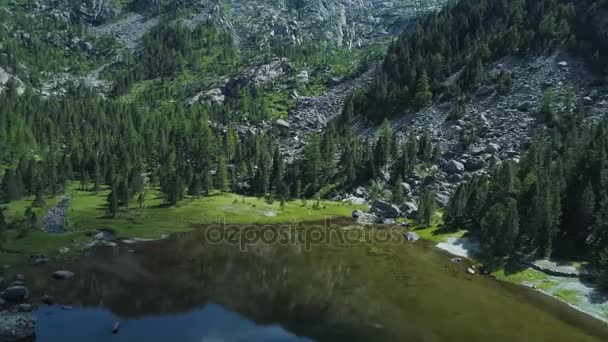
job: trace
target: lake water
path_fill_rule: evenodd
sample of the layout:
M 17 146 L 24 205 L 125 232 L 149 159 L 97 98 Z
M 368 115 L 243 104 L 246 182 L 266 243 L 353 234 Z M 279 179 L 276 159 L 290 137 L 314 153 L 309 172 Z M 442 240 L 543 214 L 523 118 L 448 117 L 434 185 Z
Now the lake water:
M 528 289 L 500 283 L 486 276 L 469 276 L 465 271 L 467 264 L 452 264 L 447 256 L 421 240 L 414 244 L 403 241 L 395 232 L 391 243 L 368 240 L 369 230 L 353 230 L 350 243 L 338 242 L 317 243 L 309 248 L 301 243 L 251 242 L 245 250 L 238 245 L 233 234 L 227 242 L 210 241 L 210 235 L 198 230 L 159 241 L 132 245 L 121 244 L 116 248 L 101 248 L 90 251 L 78 261 L 60 266 L 75 271 L 77 277 L 63 282 L 50 279 L 50 273 L 58 267 L 33 268 L 25 272 L 34 295 L 51 294 L 62 304 L 72 308 L 40 306 L 38 312 L 37 341 L 181 341 L 443 341 L 608 341 L 608 330 L 605 324 L 584 315 L 559 302 Z M 120 321 L 120 332 L 112 335 L 111 328 L 115 321 Z M 334 228 L 325 232 L 352 232 Z

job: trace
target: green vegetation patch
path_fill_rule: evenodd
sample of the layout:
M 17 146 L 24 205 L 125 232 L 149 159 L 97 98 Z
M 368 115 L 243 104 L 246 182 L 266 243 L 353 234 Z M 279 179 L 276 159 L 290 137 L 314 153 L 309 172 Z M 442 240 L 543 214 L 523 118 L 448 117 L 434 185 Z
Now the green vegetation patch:
M 362 208 L 358 206 L 328 201 L 313 202 L 291 201 L 283 204 L 279 202 L 268 203 L 264 199 L 217 192 L 208 197 L 194 198 L 189 196 L 176 206 L 165 205 L 165 200 L 157 190 L 148 190 L 143 208 L 134 199 L 127 209 L 121 209 L 114 218 L 108 214 L 107 205 L 108 189 L 97 193 L 80 190 L 74 185 L 66 192 L 71 199 L 66 214 L 67 234 L 49 234 L 39 229 L 30 231 L 25 235 L 20 235 L 20 229 L 10 229 L 6 235 L 6 240 L 0 255 L 3 263 L 11 264 L 26 261 L 30 255 L 44 254 L 51 257 L 60 255 L 59 250 L 63 247 L 68 247 L 70 251 L 66 256 L 84 248 L 86 244 L 92 241 L 92 235 L 99 230 L 113 231 L 119 238 L 139 237 L 144 238 L 159 238 L 164 234 L 191 230 L 196 224 L 209 224 L 223 222 L 229 224 L 288 224 L 317 221 L 334 218 L 349 217 L 353 210 Z M 23 219 L 23 212 L 31 204 L 32 198 L 26 198 L 10 204 L 7 216 L 9 225 Z M 56 204 L 58 198 L 47 198 L 45 207 L 37 210 L 40 220 L 48 209 Z

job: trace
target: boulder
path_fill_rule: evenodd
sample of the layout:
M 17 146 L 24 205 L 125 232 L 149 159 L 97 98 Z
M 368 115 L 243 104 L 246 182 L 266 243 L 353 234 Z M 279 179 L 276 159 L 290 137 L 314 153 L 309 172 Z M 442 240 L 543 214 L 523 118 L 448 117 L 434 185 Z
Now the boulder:
M 417 205 L 413 202 L 405 202 L 402 206 L 401 204 L 400 210 L 404 213 L 407 218 L 411 219 L 415 219 L 418 213 L 418 209 Z
M 75 274 L 73 272 L 65 270 L 58 270 L 60 271 L 55 271 L 52 275 L 53 278 L 59 280 L 66 280 L 71 278 L 74 277 Z
M 23 303 L 15 305 L 11 308 L 11 312 L 17 313 L 22 312 L 31 312 L 33 309 L 31 304 Z
M 494 143 L 490 143 L 486 148 L 486 152 L 490 154 L 493 154 L 499 151 L 500 150 L 500 146 L 499 145 Z
M 447 180 L 451 183 L 457 183 L 461 182 L 464 178 L 461 174 L 452 174 L 448 176 Z
M 35 330 L 36 318 L 32 312 L 19 312 L 17 313 L 5 311 L 0 312 L 0 341 L 6 342 L 30 340 L 33 340 L 35 335 Z
M 290 124 L 286 121 L 282 119 L 278 119 L 275 123 L 275 127 L 283 134 L 288 133 L 291 129 L 291 128 Z
M 86 0 L 78 2 L 80 3 L 76 6 L 75 6 L 72 12 L 73 19 L 78 22 L 86 22 L 95 25 L 99 25 L 107 22 L 119 13 L 118 9 L 114 5 L 113 0 Z
M 534 103 L 531 101 L 525 101 L 523 102 L 517 106 L 517 109 L 522 112 L 526 112 L 534 108 Z
M 303 84 L 308 84 L 309 82 L 309 75 L 307 71 L 305 70 L 302 71 L 296 75 L 296 80 L 297 78 L 298 83 Z
M 31 259 L 33 264 L 36 266 L 47 264 L 49 260 L 44 256 L 33 256 Z
M 364 215 L 365 213 L 363 211 L 359 210 L 354 210 L 352 213 L 352 218 L 356 219 Z
M 1 298 L 8 302 L 22 302 L 29 298 L 29 290 L 24 286 L 12 286 L 0 293 L 0 298 Z
M 470 268 L 467 268 L 467 273 L 471 275 L 475 275 L 476 273 L 476 272 L 472 267 L 468 267 Z
M 469 171 L 476 171 L 481 169 L 485 167 L 486 163 L 483 158 L 473 158 L 469 160 L 468 160 L 466 164 L 466 170 Z
M 362 198 L 353 196 L 352 196 L 342 200 L 343 203 L 345 203 L 357 205 L 364 205 L 366 202 L 366 200 Z
M 415 242 L 420 239 L 419 235 L 417 233 L 413 232 L 407 232 L 403 234 L 403 235 L 406 240 L 410 242 Z
M 382 222 L 383 224 L 388 225 L 392 225 L 396 224 L 396 220 L 394 219 L 384 219 Z
M 565 61 L 560 61 L 558 64 L 558 66 L 563 67 L 567 67 L 568 65 L 569 64 Z
M 401 216 L 401 210 L 397 206 L 384 201 L 378 200 L 373 200 L 370 211 L 371 213 L 382 216 L 384 218 L 397 218 Z
M 380 223 L 382 222 L 381 218 L 373 214 L 369 213 L 365 213 L 361 212 L 356 218 L 356 222 L 360 224 L 375 224 Z
M 355 191 L 355 195 L 358 197 L 365 197 L 368 192 L 369 194 L 369 192 L 366 188 L 362 187 L 358 187 Z
M 404 194 L 410 194 L 412 190 L 411 185 L 405 182 L 404 182 L 401 184 Z
M 458 173 L 459 174 L 465 171 L 465 166 L 461 163 L 455 160 L 451 160 L 445 164 L 444 169 L 448 174 L 454 174 Z
M 327 86 L 332 87 L 339 85 L 344 82 L 344 78 L 340 77 L 333 77 L 327 81 Z
M 492 87 L 487 85 L 482 85 L 484 86 L 479 87 L 475 94 L 476 96 L 481 97 L 487 96 L 493 92 L 493 88 Z
M 53 305 L 55 302 L 54 298 L 51 296 L 47 294 L 46 294 L 41 297 L 41 302 L 47 305 Z
M 444 193 L 439 193 L 439 192 L 435 194 L 435 198 L 438 205 L 442 208 L 446 207 L 449 201 L 449 195 Z

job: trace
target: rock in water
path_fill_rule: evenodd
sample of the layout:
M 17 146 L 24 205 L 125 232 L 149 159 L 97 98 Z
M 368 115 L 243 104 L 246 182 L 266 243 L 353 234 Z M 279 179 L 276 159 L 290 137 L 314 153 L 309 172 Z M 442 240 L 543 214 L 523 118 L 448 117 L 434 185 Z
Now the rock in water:
M 29 290 L 24 286 L 12 286 L 0 293 L 0 298 L 1 298 L 8 302 L 22 302 L 27 299 L 29 298 Z
M 41 302 L 47 305 L 53 305 L 54 303 L 55 302 L 53 297 L 47 294 L 46 294 L 41 297 Z
M 54 279 L 61 280 L 66 280 L 71 278 L 75 275 L 73 272 L 65 270 L 61 270 L 53 273 L 52 276 Z
M 6 311 L 0 312 L 0 341 L 7 342 L 28 340 L 32 340 L 35 335 L 35 330 L 36 318 L 32 312 L 19 312 L 13 313 Z
M 117 321 L 113 324 L 112 329 L 112 333 L 114 334 L 118 333 L 118 332 L 120 328 L 120 323 Z
M 404 234 L 404 238 L 408 241 L 411 242 L 415 242 L 419 240 L 420 238 L 418 234 L 414 232 L 407 232 Z
M 475 275 L 476 273 L 476 272 L 472 267 L 468 267 L 470 268 L 467 268 L 467 273 L 471 275 Z

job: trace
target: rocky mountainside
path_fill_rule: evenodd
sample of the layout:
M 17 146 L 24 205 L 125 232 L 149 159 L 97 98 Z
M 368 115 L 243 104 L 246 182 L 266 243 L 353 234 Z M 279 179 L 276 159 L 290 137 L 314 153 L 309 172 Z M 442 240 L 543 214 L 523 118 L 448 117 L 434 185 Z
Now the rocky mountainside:
M 31 90 L 47 97 L 66 96 L 79 87 L 84 87 L 108 97 L 128 102 L 140 99 L 153 109 L 169 103 L 181 103 L 185 106 L 204 105 L 216 108 L 223 106 L 238 118 L 232 122 L 213 122 L 216 131 L 225 131 L 231 126 L 242 136 L 270 131 L 278 137 L 281 149 L 289 161 L 296 160 L 309 134 L 323 132 L 329 122 L 341 113 L 344 100 L 353 90 L 366 87 L 374 78 L 388 41 L 410 28 L 421 14 L 440 9 L 446 0 L 143 0 L 129 1 L 107 0 L 39 0 L 32 2 L 17 0 L 0 0 L 0 90 L 13 86 L 20 93 Z M 562 47 L 539 57 L 507 57 L 493 64 L 488 71 L 489 79 L 496 79 L 502 72 L 511 74 L 513 86 L 507 93 L 499 92 L 495 83 L 487 82 L 465 101 L 462 116 L 456 120 L 447 120 L 458 104 L 456 99 L 438 101 L 420 111 L 410 109 L 391 120 L 400 137 L 427 132 L 444 153 L 437 164 L 426 166 L 406 182 L 416 198 L 422 186 L 431 188 L 443 205 L 457 184 L 475 174 L 486 172 L 491 165 L 506 159 L 519 157 L 520 152 L 543 126 L 535 117 L 544 90 L 553 87 L 559 98 L 571 84 L 575 89 L 577 103 L 587 108 L 590 119 L 600 117 L 607 108 L 606 90 L 597 84 L 595 72 L 590 70 L 582 60 L 570 57 Z M 116 91 L 116 75 L 133 68 L 142 52 L 144 38 L 166 21 L 171 25 L 181 25 L 191 31 L 206 25 L 230 35 L 237 57 L 225 68 L 216 67 L 211 55 L 198 56 L 206 66 L 187 66 L 179 73 L 166 78 L 155 75 L 134 80 L 121 92 Z M 240 104 L 243 89 L 256 89 L 269 112 L 262 120 L 251 120 Z M 590 35 L 605 35 L 605 19 L 593 11 L 588 19 L 599 30 L 590 30 Z M 378 128 L 359 123 L 356 130 L 363 136 L 376 134 Z M 54 57 L 50 63 L 47 59 L 29 57 L 41 50 Z

